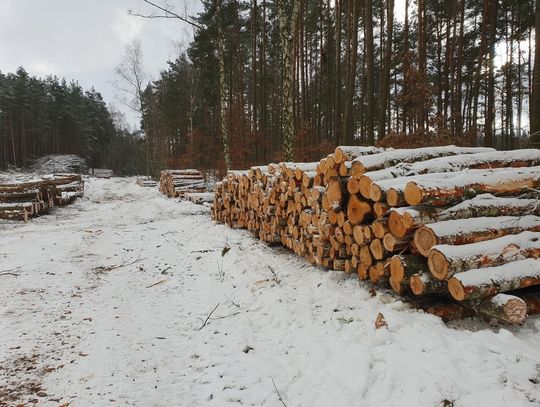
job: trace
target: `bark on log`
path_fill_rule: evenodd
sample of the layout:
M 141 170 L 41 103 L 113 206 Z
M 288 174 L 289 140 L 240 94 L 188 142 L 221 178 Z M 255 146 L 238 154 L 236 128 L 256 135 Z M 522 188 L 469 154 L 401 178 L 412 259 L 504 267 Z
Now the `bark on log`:
M 509 235 L 497 239 L 464 245 L 459 246 L 447 245 L 442 245 L 434 246 L 431 250 L 428 257 L 428 265 L 431 272 L 436 279 L 446 279 L 457 273 L 472 269 L 491 267 L 527 258 L 540 258 L 540 233 L 526 231 L 516 235 Z
M 431 294 L 442 295 L 447 295 L 447 285 L 446 281 L 442 281 L 434 279 L 429 273 L 423 273 L 421 274 L 415 274 L 410 277 L 410 286 L 411 290 L 414 294 L 418 296 Z
M 410 205 L 428 204 L 438 206 L 442 206 L 460 202 L 465 199 L 470 199 L 480 193 L 490 193 L 497 196 L 513 196 L 540 187 L 540 167 L 530 167 L 528 168 L 508 168 L 489 170 L 473 170 L 457 173 L 451 178 L 443 178 L 441 172 L 441 178 L 424 178 L 409 182 L 405 189 L 405 201 Z
M 374 171 L 394 166 L 399 163 L 424 161 L 438 157 L 485 152 L 495 150 L 488 148 L 474 148 L 450 146 L 445 146 L 441 147 L 433 147 L 410 149 L 404 149 L 388 150 L 384 152 L 354 159 L 352 163 L 352 175 L 358 177 L 362 174 L 370 171 Z
M 370 183 L 393 178 L 419 175 L 433 173 L 441 173 L 461 171 L 467 169 L 488 169 L 510 167 L 528 167 L 540 165 L 540 150 L 536 149 L 523 149 L 525 150 L 503 151 L 492 151 L 470 154 L 465 154 L 436 158 L 425 161 L 421 161 L 410 163 L 400 163 L 395 166 L 363 174 L 360 179 L 361 184 L 368 183 L 368 189 Z M 369 179 L 361 181 L 365 175 Z
M 337 165 L 345 161 L 349 161 L 353 160 L 358 157 L 368 155 L 380 153 L 386 150 L 383 148 L 371 146 L 339 146 L 335 148 L 334 155 L 334 161 Z
M 422 226 L 416 230 L 414 237 L 414 242 L 418 250 L 422 255 L 427 257 L 433 246 L 442 244 L 461 245 L 490 240 L 507 235 L 520 233 L 524 231 L 540 231 L 540 217 L 532 215 L 528 215 L 520 217 L 514 217 L 508 216 L 492 218 L 486 217 L 474 218 L 465 220 L 461 219 L 445 221 Z
M 448 280 L 448 290 L 454 299 L 459 301 L 491 297 L 499 293 L 518 289 L 540 284 L 540 259 L 526 259 L 504 264 L 500 266 L 469 270 L 455 275 Z
M 427 274 L 429 271 L 428 266 L 425 260 L 419 256 L 411 255 L 395 255 L 391 258 L 390 265 L 390 270 L 392 278 L 396 280 L 396 281 L 400 281 L 415 274 Z
M 411 207 L 394 208 L 390 209 L 389 222 L 390 231 L 397 236 L 401 236 L 411 230 L 423 225 L 435 222 L 456 219 L 462 219 L 478 217 L 519 216 L 526 214 L 540 215 L 540 206 L 537 199 L 526 199 L 510 197 L 496 197 L 490 194 L 481 194 L 470 200 L 465 201 L 449 208 L 434 207 L 425 205 L 421 206 Z

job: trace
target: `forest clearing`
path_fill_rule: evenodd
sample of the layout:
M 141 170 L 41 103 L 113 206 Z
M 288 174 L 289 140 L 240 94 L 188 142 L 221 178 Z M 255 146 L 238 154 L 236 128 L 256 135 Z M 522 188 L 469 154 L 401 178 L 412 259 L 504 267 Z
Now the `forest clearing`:
M 248 406 L 261 407 L 475 407 L 540 407 L 540 0 L 124 0 L 89 2 L 26 0 L 0 0 L 0 407 L 93 407 Z
M 428 406 L 451 405 L 534 406 L 540 401 L 540 353 L 537 348 L 540 320 L 531 317 L 521 326 L 489 324 L 478 318 L 444 324 L 440 318 L 414 309 L 398 298 L 381 290 L 372 295 L 367 284 L 340 271 L 322 271 L 286 250 L 268 246 L 244 231 L 213 223 L 207 207 L 165 198 L 156 189 L 137 186 L 134 178 L 87 179 L 84 196 L 71 205 L 27 223 L 12 223 L 0 226 L 2 265 L 9 264 L 11 271 L 0 275 L 1 339 L 3 405 L 13 406 L 3 398 L 7 389 L 18 389 L 21 402 L 37 399 L 42 406 L 171 406 L 233 405 L 276 406 L 307 406 L 393 405 Z M 383 314 L 387 325 L 379 330 L 374 324 L 378 314 Z

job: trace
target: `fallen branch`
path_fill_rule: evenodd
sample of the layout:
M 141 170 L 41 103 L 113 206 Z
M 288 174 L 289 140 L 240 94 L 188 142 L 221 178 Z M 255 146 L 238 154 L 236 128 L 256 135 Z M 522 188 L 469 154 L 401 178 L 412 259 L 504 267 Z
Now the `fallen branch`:
M 99 266 L 94 268 L 93 270 L 97 273 L 108 271 L 109 271 L 120 268 L 135 264 L 136 263 L 142 261 L 146 259 L 146 257 L 144 258 L 138 258 L 130 262 L 117 265 L 109 266 Z
M 0 272 L 0 276 L 5 275 L 19 276 L 19 274 L 14 273 L 7 271 L 3 271 L 5 272 Z
M 237 315 L 241 313 L 241 311 L 238 311 L 236 312 L 222 316 L 221 316 L 210 318 L 211 320 L 215 320 L 224 319 L 228 317 Z
M 212 249 L 195 250 L 190 252 L 191 253 L 205 253 L 213 251 L 220 250 L 216 248 Z
M 0 275 L 19 275 L 11 272 L 21 269 L 20 268 L 20 266 L 15 267 L 10 269 L 1 270 L 0 272 Z
M 165 282 L 169 280 L 166 279 L 161 279 L 163 280 L 160 280 L 152 284 L 147 286 L 146 288 L 150 288 L 156 286 Z
M 217 303 L 217 304 L 214 308 L 208 315 L 204 321 L 202 325 L 199 329 L 200 330 L 204 328 L 207 324 L 209 320 L 212 315 L 216 310 L 219 307 L 220 303 Z
M 281 281 L 278 277 L 277 274 L 273 268 L 269 265 L 267 265 L 271 272 L 273 276 L 272 280 L 274 281 L 279 285 Z
M 278 400 L 281 402 L 284 407 L 288 407 L 287 406 L 282 397 L 278 389 L 277 388 L 273 378 L 271 378 L 273 386 L 278 396 Z

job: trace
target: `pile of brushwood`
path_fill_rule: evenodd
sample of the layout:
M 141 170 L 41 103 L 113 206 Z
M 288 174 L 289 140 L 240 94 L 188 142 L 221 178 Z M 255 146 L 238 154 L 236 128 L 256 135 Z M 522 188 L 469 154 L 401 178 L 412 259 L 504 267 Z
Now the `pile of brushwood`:
M 313 264 L 358 275 L 359 280 L 367 280 L 376 288 L 391 289 L 412 303 L 447 320 L 478 314 L 517 324 L 524 322 L 528 314 L 537 313 L 540 309 L 540 281 L 540 208 L 538 199 L 540 183 L 540 149 L 497 151 L 493 149 L 449 146 L 408 149 L 387 149 L 375 147 L 343 146 L 318 162 L 302 163 L 286 162 L 253 167 L 246 171 L 232 171 L 216 186 L 212 212 L 213 219 L 235 228 L 246 228 L 264 242 L 284 245 Z

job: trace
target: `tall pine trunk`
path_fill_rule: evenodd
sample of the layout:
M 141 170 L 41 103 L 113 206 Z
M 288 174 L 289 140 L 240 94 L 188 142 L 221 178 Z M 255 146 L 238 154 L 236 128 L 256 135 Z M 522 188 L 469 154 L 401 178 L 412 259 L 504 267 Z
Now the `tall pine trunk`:
M 540 0 L 536 0 L 535 23 L 535 57 L 532 82 L 532 95 L 530 105 L 530 125 L 531 143 L 536 147 L 540 146 Z
M 280 32 L 283 76 L 282 84 L 283 110 L 283 131 L 282 135 L 283 157 L 285 161 L 292 161 L 294 154 L 294 83 L 293 58 L 295 25 L 299 9 L 300 0 L 292 0 L 292 8 L 287 0 L 278 0 L 278 11 Z
M 216 11 L 218 19 L 218 47 L 219 69 L 219 79 L 220 101 L 220 129 L 222 137 L 224 159 L 227 171 L 231 168 L 230 147 L 226 119 L 226 109 L 227 105 L 226 98 L 225 68 L 224 53 L 225 53 L 224 46 L 224 39 L 222 15 L 222 0 L 216 0 Z
M 387 18 L 387 26 L 385 50 L 383 65 L 381 72 L 381 89 L 379 113 L 378 139 L 381 140 L 386 134 L 386 129 L 390 127 L 386 124 L 387 118 L 386 114 L 387 110 L 387 106 L 390 92 L 390 72 L 392 56 L 393 31 L 394 9 L 394 0 L 387 0 L 386 8 Z
M 368 143 L 372 146 L 375 142 L 374 127 L 374 43 L 373 38 L 372 5 L 372 0 L 365 0 L 364 14 L 365 18 L 364 26 L 365 28 L 366 76 L 366 100 L 367 104 L 366 113 L 366 134 Z
M 489 45 L 488 78 L 487 101 L 487 111 L 485 125 L 485 146 L 493 146 L 493 127 L 495 119 L 495 89 L 494 66 L 496 35 L 497 7 L 499 1 L 494 1 L 489 11 Z
M 347 96 L 344 119 L 343 144 L 350 145 L 354 144 L 354 125 L 353 102 L 355 91 L 357 58 L 358 38 L 359 5 L 359 0 L 350 0 L 352 3 L 352 23 L 349 30 L 351 38 L 349 48 L 347 90 Z

